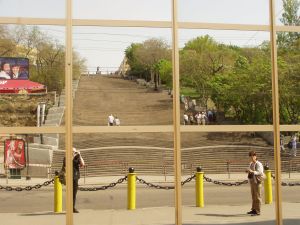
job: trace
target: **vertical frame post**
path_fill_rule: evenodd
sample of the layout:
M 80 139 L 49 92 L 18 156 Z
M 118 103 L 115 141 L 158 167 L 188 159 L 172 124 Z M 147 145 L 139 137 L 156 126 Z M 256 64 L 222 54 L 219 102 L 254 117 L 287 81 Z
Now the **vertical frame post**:
M 275 208 L 276 212 L 276 225 L 282 225 L 282 204 L 281 181 L 281 168 L 280 145 L 280 129 L 279 124 L 280 126 L 279 107 L 279 96 L 278 79 L 277 56 L 276 34 L 275 13 L 275 5 L 274 0 L 269 0 L 270 26 L 270 33 L 271 53 L 272 75 L 272 91 L 273 113 L 273 125 L 274 143 L 274 147 L 275 175 L 276 179 L 275 180 L 275 186 L 276 204 Z
M 179 60 L 178 37 L 178 32 L 177 5 L 177 0 L 172 0 L 172 54 L 173 76 L 173 121 L 174 131 L 173 135 L 174 139 L 174 157 L 175 179 L 175 225 L 182 225 L 182 209 L 181 200 L 182 196 L 181 191 L 181 154 L 180 121 L 180 101 L 179 97 L 180 95 L 179 72 Z
M 73 102 L 72 95 L 72 0 L 66 0 L 66 48 L 65 72 L 65 86 L 66 100 L 65 121 L 65 125 L 66 131 L 65 135 L 66 151 L 66 225 L 73 225 L 73 182 L 72 147 L 72 100 Z

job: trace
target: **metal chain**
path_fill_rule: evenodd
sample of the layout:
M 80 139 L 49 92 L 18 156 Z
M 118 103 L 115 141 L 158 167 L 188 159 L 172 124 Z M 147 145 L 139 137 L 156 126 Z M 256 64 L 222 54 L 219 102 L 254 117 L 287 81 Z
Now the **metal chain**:
M 136 177 L 136 180 L 140 182 L 142 184 L 144 184 L 151 188 L 161 189 L 168 190 L 174 189 L 174 186 L 163 186 L 150 183 L 145 181 L 145 180 L 138 177 Z
M 191 181 L 194 179 L 195 179 L 196 175 L 195 174 L 189 177 L 185 180 L 181 182 L 181 184 L 182 186 Z
M 296 182 L 292 183 L 288 182 L 283 182 L 282 180 L 281 185 L 284 186 L 300 186 L 300 182 Z M 274 180 L 275 180 L 275 175 L 271 174 L 273 175 L 271 175 Z
M 39 188 L 47 186 L 49 185 L 53 183 L 54 183 L 54 179 L 52 179 L 47 181 L 46 181 L 42 184 L 37 184 L 33 186 L 20 187 L 4 186 L 0 185 L 0 190 L 13 191 L 17 191 L 19 192 L 24 190 L 29 191 L 33 190 L 34 189 L 41 189 Z
M 138 177 L 136 177 L 137 182 L 138 181 L 142 184 L 144 184 L 151 188 L 162 189 L 166 190 L 170 190 L 174 189 L 174 186 L 163 186 L 155 184 L 148 182 L 145 181 L 145 180 Z M 181 182 L 181 184 L 182 186 L 189 182 L 191 182 L 196 176 L 197 175 L 193 175 L 189 177 L 185 180 Z
M 208 182 L 218 185 L 231 186 L 239 186 L 245 184 L 249 183 L 248 182 L 248 180 L 246 180 L 239 182 L 220 182 L 222 181 L 212 180 L 212 179 L 205 176 L 204 175 L 204 179 Z
M 126 180 L 127 180 L 127 176 L 126 176 L 122 178 L 121 178 L 116 182 L 111 183 L 107 185 L 96 187 L 79 187 L 79 190 L 82 191 L 94 191 L 105 190 L 109 188 L 115 187 L 117 184 L 121 184 L 122 183 Z

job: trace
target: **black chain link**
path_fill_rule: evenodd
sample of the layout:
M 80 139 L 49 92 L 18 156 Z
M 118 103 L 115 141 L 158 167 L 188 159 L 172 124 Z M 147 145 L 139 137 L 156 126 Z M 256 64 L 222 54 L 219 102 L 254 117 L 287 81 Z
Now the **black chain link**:
M 140 182 L 142 184 L 144 184 L 151 188 L 160 189 L 169 190 L 174 189 L 174 186 L 163 186 L 150 183 L 145 181 L 145 180 L 138 177 L 136 177 L 136 180 Z
M 182 186 L 191 181 L 194 179 L 195 179 L 196 175 L 193 175 L 189 177 L 185 180 L 181 182 L 181 184 Z
M 174 189 L 176 187 L 172 186 L 164 186 L 155 184 L 148 182 L 145 181 L 145 180 L 138 177 L 136 177 L 136 180 L 142 184 L 144 184 L 151 188 L 159 189 L 170 190 Z M 195 175 L 193 175 L 189 177 L 185 180 L 181 182 L 181 184 L 182 186 L 191 181 L 197 176 Z
M 295 182 L 291 183 L 289 182 L 281 182 L 281 185 L 284 186 L 300 186 L 300 182 Z M 274 180 L 275 180 L 275 175 L 271 174 L 273 175 L 271 175 Z
M 0 185 L 0 190 L 13 191 L 17 191 L 19 192 L 24 190 L 29 191 L 31 191 L 33 189 L 39 189 L 43 187 L 47 186 L 53 183 L 54 183 L 54 179 L 53 179 L 46 181 L 42 184 L 37 184 L 33 186 L 20 187 L 4 186 Z
M 248 182 L 248 180 L 246 180 L 239 182 L 220 182 L 222 181 L 212 180 L 212 179 L 205 176 L 204 175 L 204 179 L 208 182 L 218 185 L 231 186 L 239 186 L 245 184 L 249 183 Z
M 111 183 L 107 185 L 96 187 L 79 187 L 79 190 L 82 191 L 94 191 L 105 190 L 109 188 L 115 187 L 117 184 L 121 184 L 122 183 L 126 180 L 127 180 L 127 176 L 126 176 L 122 178 L 121 178 L 116 182 Z

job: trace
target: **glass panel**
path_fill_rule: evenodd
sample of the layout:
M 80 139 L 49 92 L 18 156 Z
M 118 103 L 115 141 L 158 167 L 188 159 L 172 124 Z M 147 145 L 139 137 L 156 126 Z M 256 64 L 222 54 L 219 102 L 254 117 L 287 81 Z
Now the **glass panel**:
M 172 80 L 172 71 L 170 41 L 171 36 L 170 29 L 122 28 L 110 28 L 74 27 L 74 50 L 86 59 L 84 64 L 88 70 L 78 79 L 77 85 L 74 103 L 74 125 L 86 125 L 105 126 L 109 124 L 109 116 L 118 117 L 121 126 L 134 125 L 161 125 L 172 124 L 172 100 L 171 96 Z M 113 118 L 110 118 L 112 124 L 114 124 Z
M 269 24 L 269 9 L 267 0 L 251 0 L 253 1 L 245 0 L 228 0 L 224 1 L 212 0 L 179 0 L 179 21 L 186 22 L 221 23 L 249 24 Z
M 120 0 L 85 0 L 87 1 L 74 0 L 74 18 L 79 19 L 102 19 L 121 20 L 119 19 L 128 20 L 148 20 L 165 21 L 163 20 L 171 21 L 171 1 L 163 0 L 165 1 L 158 0 L 154 0 L 150 1 L 146 0 L 126 0 L 128 1 Z
M 300 200 L 300 196 L 296 194 L 300 189 L 300 161 L 299 152 L 300 142 L 299 137 L 300 131 L 297 132 L 293 131 L 287 132 L 281 132 L 281 149 L 282 153 L 281 155 L 282 177 L 282 200 L 283 206 L 282 208 L 283 212 L 284 224 L 286 225 L 290 223 L 296 224 L 300 222 L 298 215 L 297 208 L 298 210 Z
M 19 17 L 42 18 L 64 18 L 65 14 L 65 1 L 63 0 L 44 0 L 42 1 L 38 0 L 1 0 L 0 3 L 0 15 L 3 17 Z
M 271 70 L 270 57 L 270 53 L 268 41 L 269 34 L 265 32 L 220 31 L 198 30 L 180 30 L 179 36 L 181 49 L 180 52 L 180 74 L 182 117 L 182 124 L 186 118 L 185 124 L 189 125 L 214 124 L 272 124 L 272 118 Z
M 90 216 L 90 223 L 97 223 L 101 214 L 101 223 L 109 225 L 111 220 L 118 221 L 123 224 L 134 224 L 137 218 L 132 216 L 130 211 L 127 210 L 127 181 L 121 180 L 127 175 L 130 167 L 134 168 L 138 179 L 136 183 L 136 208 L 134 212 L 139 214 L 142 218 L 146 218 L 146 224 L 157 224 L 164 220 L 173 225 L 174 221 L 174 194 L 173 189 L 169 190 L 150 188 L 142 181 L 164 187 L 169 186 L 173 186 L 173 133 L 141 133 L 105 134 L 87 133 L 85 134 L 74 134 L 74 145 L 81 154 L 85 162 L 85 166 L 81 173 L 81 178 L 78 183 L 83 190 L 78 193 L 78 197 L 77 206 L 78 210 Z M 85 221 L 75 220 L 74 224 L 84 224 Z M 98 191 L 86 191 L 90 188 L 98 189 Z M 112 183 L 112 187 L 101 189 Z M 121 183 L 113 186 L 118 181 Z M 154 213 L 157 216 L 153 217 Z
M 300 68 L 299 64 L 300 56 L 300 49 L 299 45 L 300 41 L 300 33 L 286 32 L 281 32 L 277 34 L 278 48 L 278 68 L 279 84 L 280 106 L 280 124 L 300 124 L 300 93 L 299 89 L 300 83 Z
M 56 215 L 55 220 L 49 220 L 46 224 L 63 224 L 65 220 L 64 214 L 56 214 L 54 210 L 54 195 L 55 189 L 52 180 L 54 177 L 54 166 L 57 159 L 56 152 L 64 152 L 64 150 L 59 150 L 57 143 L 50 144 L 40 144 L 40 140 L 44 138 L 50 138 L 54 139 L 58 142 L 60 138 L 64 138 L 63 134 L 27 134 L 21 135 L 5 134 L 1 134 L 0 139 L 2 144 L 0 148 L 0 173 L 1 197 L 0 212 L 2 221 L 12 224 L 17 224 L 21 221 L 25 224 L 39 224 L 42 216 L 43 219 L 50 218 Z M 60 191 L 60 200 L 65 203 L 64 192 Z M 55 208 L 61 212 L 66 208 L 60 203 L 61 208 Z M 9 188 L 14 188 L 9 192 Z
M 229 133 L 214 132 L 212 133 L 197 133 L 189 132 L 187 133 L 181 133 L 182 143 L 182 174 L 187 177 L 196 174 L 196 167 L 201 167 L 204 177 L 203 189 L 204 191 L 204 197 L 198 199 L 198 207 L 196 207 L 196 199 L 195 179 L 183 186 L 183 204 L 183 223 L 188 224 L 197 221 L 204 221 L 208 224 L 218 224 L 225 219 L 227 224 L 248 224 L 254 219 L 246 213 L 251 210 L 251 196 L 250 187 L 246 171 L 249 167 L 250 160 L 249 151 L 256 151 L 258 161 L 262 163 L 252 168 L 258 171 L 265 165 L 269 165 L 270 169 L 274 172 L 273 148 L 272 141 L 272 133 L 241 132 Z M 261 183 L 261 199 L 262 197 L 261 212 L 262 216 L 255 218 L 255 222 L 267 220 L 269 224 L 275 224 L 274 205 L 265 204 L 265 189 Z M 197 176 L 202 176 L 199 172 Z M 255 205 L 257 211 L 259 207 Z
M 65 40 L 64 27 L 52 26 L 24 26 L 0 25 L 1 32 L 0 39 L 0 61 L 1 65 L 0 78 L 0 126 L 59 126 L 63 123 L 65 106 L 65 93 L 64 89 L 65 81 Z M 77 76 L 81 69 L 80 64 L 82 59 L 79 54 L 76 54 L 76 61 L 74 61 L 74 70 Z
M 299 22 L 298 23 L 295 23 L 295 19 L 297 19 L 297 14 L 299 18 L 300 9 L 299 6 L 299 2 L 294 0 L 290 1 L 282 0 L 275 0 L 275 9 L 276 21 L 277 25 L 297 25 L 299 26 Z M 286 19 L 283 20 L 284 15 L 282 14 L 285 14 Z M 289 24 L 289 23 L 293 21 L 293 23 Z M 298 3 L 298 7 L 297 5 Z

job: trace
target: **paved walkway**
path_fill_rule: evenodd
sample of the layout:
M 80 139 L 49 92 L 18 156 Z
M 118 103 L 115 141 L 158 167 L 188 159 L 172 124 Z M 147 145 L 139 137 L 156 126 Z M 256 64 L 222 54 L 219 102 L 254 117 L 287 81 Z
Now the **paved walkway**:
M 192 207 L 192 206 L 183 207 L 183 225 L 201 225 L 224 224 L 249 225 L 275 225 L 275 204 L 270 205 L 262 205 L 262 216 L 249 216 L 244 213 L 249 210 L 249 205 L 233 206 L 222 206 L 212 205 L 201 208 Z M 147 208 L 134 210 L 130 211 L 126 210 L 81 210 L 79 214 L 74 214 L 74 225 L 97 225 L 101 224 L 106 225 L 170 225 L 175 224 L 175 210 L 171 207 L 158 207 L 156 208 Z M 6 225 L 17 225 L 21 223 L 23 225 L 33 225 L 37 224 L 50 225 L 61 225 L 65 224 L 65 214 L 55 214 L 51 212 L 35 212 L 37 213 L 24 214 L 8 213 L 0 214 L 2 223 Z M 283 203 L 283 209 L 284 225 L 300 225 L 300 217 L 299 213 L 300 207 L 300 203 Z
M 0 181 L 0 185 L 23 186 L 41 184 L 47 180 L 49 180 L 45 178 L 33 178 L 27 181 L 25 178 L 19 179 L 8 179 L 2 178 Z M 83 176 L 80 180 L 80 185 L 101 185 L 108 184 L 112 182 L 116 182 L 116 181 L 123 176 L 108 176 L 104 177 L 90 177 L 84 178 Z M 208 177 L 214 180 L 218 180 L 222 181 L 229 182 L 241 181 L 247 179 L 245 174 L 234 173 L 236 174 L 230 174 L 230 178 L 228 174 L 204 174 Z M 169 184 L 173 182 L 174 178 L 173 176 L 139 176 L 138 174 L 136 175 L 149 182 L 158 183 L 167 183 Z M 300 173 L 292 173 L 290 174 L 282 174 L 282 181 L 289 182 L 300 182 Z M 182 180 L 184 180 L 190 176 L 182 176 Z

